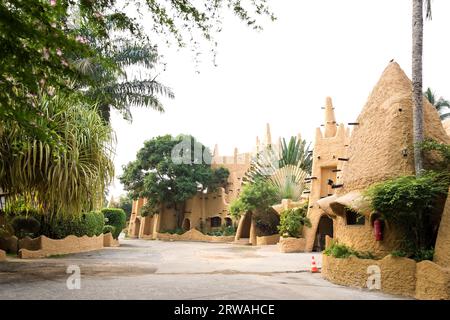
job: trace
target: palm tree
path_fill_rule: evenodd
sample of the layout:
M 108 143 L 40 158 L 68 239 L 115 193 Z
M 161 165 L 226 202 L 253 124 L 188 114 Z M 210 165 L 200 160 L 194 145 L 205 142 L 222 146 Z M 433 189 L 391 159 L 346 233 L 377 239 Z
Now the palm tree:
M 45 95 L 36 98 L 35 107 L 46 121 L 51 122 L 51 129 L 59 139 L 53 143 L 27 135 L 25 129 L 13 121 L 4 121 L 2 125 L 4 129 L 0 134 L 0 188 L 9 194 L 8 202 L 20 199 L 43 213 L 71 216 L 78 216 L 83 211 L 101 208 L 103 192 L 114 176 L 114 167 L 112 161 L 114 137 L 111 127 L 105 124 L 95 110 L 80 103 L 78 97 L 58 95 L 52 97 Z
M 151 76 L 150 72 L 158 62 L 159 57 L 155 47 L 147 43 L 137 43 L 125 38 L 116 38 L 112 43 L 105 47 L 97 43 L 92 43 L 100 53 L 101 51 L 102 56 L 110 60 L 111 64 L 108 65 L 87 59 L 75 60 L 75 65 L 86 74 L 90 76 L 92 85 L 87 88 L 80 88 L 91 101 L 98 104 L 98 110 L 103 119 L 108 123 L 110 119 L 110 112 L 111 108 L 118 110 L 126 120 L 132 120 L 130 107 L 146 107 L 161 112 L 165 111 L 158 96 L 163 96 L 173 99 L 175 95 L 170 88 L 162 84 L 156 80 L 157 76 Z M 131 71 L 140 75 L 131 77 Z
M 423 108 L 422 71 L 423 49 L 423 17 L 424 5 L 425 3 L 426 18 L 431 19 L 431 0 L 412 0 L 413 4 L 412 27 L 412 74 L 413 96 L 413 132 L 414 154 L 414 158 L 416 175 L 420 175 L 423 170 L 423 159 L 420 144 L 424 141 L 423 118 Z
M 440 114 L 441 121 L 442 120 L 443 120 L 449 117 L 450 117 L 450 111 L 443 112 L 443 110 L 445 110 L 450 107 L 450 102 L 442 97 L 440 97 L 437 101 L 436 98 L 435 93 L 430 89 L 432 88 L 428 88 L 424 93 L 424 95 L 427 99 L 436 109 Z
M 269 145 L 260 151 L 252 161 L 250 167 L 243 180 L 248 183 L 253 183 L 260 180 L 266 181 L 271 185 L 276 188 L 279 200 L 284 199 L 289 199 L 298 200 L 306 187 L 305 180 L 311 171 L 312 160 L 312 156 L 309 150 L 309 145 L 306 145 L 306 141 L 296 137 L 292 137 L 287 145 L 285 138 L 282 140 L 278 151 L 274 150 Z

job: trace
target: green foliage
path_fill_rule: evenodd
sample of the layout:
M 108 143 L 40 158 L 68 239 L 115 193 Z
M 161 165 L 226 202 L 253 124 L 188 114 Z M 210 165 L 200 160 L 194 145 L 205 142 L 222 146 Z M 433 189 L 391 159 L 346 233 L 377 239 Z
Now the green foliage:
M 392 256 L 395 257 L 407 257 L 408 255 L 409 254 L 405 251 L 400 249 L 401 250 L 393 250 L 391 253 Z
M 418 262 L 425 260 L 429 260 L 432 261 L 434 256 L 434 248 L 425 249 L 421 248 L 415 252 L 413 256 L 414 260 L 415 260 Z
M 281 147 L 280 168 L 288 165 L 299 166 L 303 170 L 309 174 L 311 174 L 312 166 L 312 153 L 310 153 L 310 144 L 307 145 L 306 140 L 303 140 L 299 137 L 291 137 L 288 144 L 286 144 L 286 140 L 283 138 Z
M 114 226 L 110 225 L 105 225 L 103 228 L 103 234 L 105 234 L 109 233 L 114 234 L 116 228 Z
M 223 225 L 218 229 L 214 230 L 207 233 L 207 235 L 214 236 L 232 236 L 236 234 L 236 228 L 233 226 L 229 226 Z
M 103 229 L 105 225 L 105 218 L 103 213 L 99 211 L 92 211 L 94 212 L 89 212 L 84 214 L 83 217 L 84 226 L 85 230 L 83 233 L 90 237 L 94 236 L 98 236 L 103 233 Z
M 124 118 L 130 120 L 132 119 L 130 107 L 144 107 L 151 108 L 158 111 L 163 112 L 164 108 L 158 97 L 160 95 L 170 98 L 175 98 L 172 90 L 158 82 L 155 77 L 151 77 L 150 73 L 158 62 L 159 57 L 155 47 L 147 43 L 143 43 L 131 40 L 127 38 L 118 38 L 120 39 L 109 40 L 105 43 L 100 43 L 94 39 L 93 44 L 103 57 L 106 57 L 116 65 L 118 70 L 112 69 L 108 66 L 103 65 L 84 58 L 74 62 L 88 74 L 94 81 L 85 90 L 85 97 L 98 104 L 98 110 L 103 119 L 108 123 L 110 120 L 110 109 L 113 108 L 121 112 Z M 141 70 L 139 74 L 145 76 L 133 77 L 126 71 L 137 67 Z M 91 38 L 87 33 L 87 39 Z
M 126 215 L 124 211 L 122 209 L 118 208 L 103 208 L 101 211 L 104 215 L 107 226 L 108 225 L 114 226 L 115 229 L 113 233 L 113 238 L 117 240 L 119 236 L 123 229 L 125 228 L 126 224 Z
M 272 146 L 265 146 L 256 156 L 252 161 L 250 168 L 243 179 L 251 183 L 257 180 L 264 180 L 271 184 L 276 188 L 278 196 L 278 200 L 287 199 L 299 200 L 306 186 L 305 179 L 311 171 L 312 161 L 312 155 L 309 151 L 309 146 L 306 145 L 306 141 L 296 137 L 291 137 L 288 145 L 283 138 L 279 151 L 273 150 Z
M 253 212 L 260 211 L 264 212 L 278 201 L 277 190 L 271 184 L 266 181 L 261 180 L 257 180 L 253 183 L 244 185 L 241 191 L 239 198 L 232 202 L 230 209 L 230 214 L 236 218 L 238 218 L 242 213 L 249 212 Z
M 33 217 L 31 216 L 17 216 L 12 219 L 11 224 L 11 225 L 14 230 L 14 234 L 19 238 L 23 238 L 27 236 L 33 237 L 39 233 L 40 227 L 41 226 L 39 221 Z
M 166 230 L 161 231 L 161 233 L 176 234 L 181 235 L 186 232 L 185 231 L 183 228 L 176 227 L 178 228 Z
M 195 5 L 183 0 L 169 0 L 135 1 L 122 6 L 116 0 L 76 1 L 58 0 L 52 5 L 50 1 L 5 0 L 0 2 L 0 30 L 2 62 L 0 66 L 0 118 L 15 122 L 29 134 L 49 142 L 60 139 L 48 126 L 52 122 L 45 119 L 39 111 L 30 107 L 29 97 L 38 94 L 39 90 L 73 92 L 81 88 L 104 88 L 103 95 L 95 94 L 86 94 L 84 98 L 92 96 L 121 110 L 127 110 L 125 101 L 131 105 L 144 105 L 159 108 L 155 94 L 163 87 L 155 81 L 155 77 L 141 80 L 123 80 L 123 65 L 127 63 L 136 66 L 136 61 L 141 62 L 145 56 L 142 51 L 132 47 L 136 44 L 142 48 L 149 45 L 149 39 L 161 34 L 166 42 L 172 35 L 180 46 L 184 46 L 186 37 L 193 40 L 188 42 L 198 51 L 198 42 L 192 39 L 199 36 L 214 43 L 212 34 L 220 28 L 223 9 L 229 9 L 249 26 L 260 28 L 253 17 L 262 15 L 274 18 L 264 0 L 257 0 L 248 5 L 242 6 L 240 0 L 207 0 Z M 119 34 L 130 41 L 129 45 L 122 47 L 116 43 Z M 152 24 L 150 36 L 144 33 L 144 25 Z M 129 12 L 136 12 L 138 18 L 130 16 Z M 96 69 L 96 72 L 86 72 L 87 68 Z
M 414 259 L 416 254 L 422 255 L 421 252 L 426 248 L 433 247 L 436 236 L 437 229 L 435 222 L 442 212 L 438 205 L 446 197 L 450 183 L 449 175 L 430 171 L 425 173 L 420 176 L 403 176 L 376 184 L 370 187 L 366 192 L 366 196 L 370 199 L 373 210 L 380 213 L 383 219 L 391 223 L 404 233 L 405 237 L 405 241 L 408 245 L 407 251 Z
M 268 236 L 273 235 L 278 233 L 278 226 L 280 222 L 279 214 L 272 208 L 270 207 L 264 210 L 257 210 L 253 213 L 252 218 L 254 219 L 256 227 L 256 236 Z
M 438 152 L 441 155 L 442 159 L 441 163 L 440 163 L 438 168 L 434 169 L 437 170 L 442 171 L 442 173 L 446 173 L 449 174 L 450 170 L 450 145 L 444 143 L 440 143 L 432 139 L 425 139 L 420 145 L 421 149 L 425 152 L 429 152 L 434 151 Z
M 86 235 L 90 237 L 94 236 L 98 236 L 102 234 L 105 221 L 103 213 L 99 211 L 94 211 L 85 213 L 78 216 L 68 217 L 63 217 L 57 216 L 50 218 L 41 215 L 41 234 L 54 239 L 62 239 L 70 235 L 74 235 L 78 237 Z
M 160 210 L 160 205 L 159 207 L 158 203 L 154 203 L 154 201 L 148 201 L 140 208 L 139 213 L 142 217 L 147 217 L 147 216 L 151 217 L 155 214 L 158 214 Z
M 146 198 L 148 203 L 142 214 L 152 214 L 156 213 L 161 202 L 174 207 L 177 215 L 177 221 L 179 228 L 184 218 L 184 209 L 185 201 L 197 194 L 197 192 L 206 190 L 213 191 L 222 185 L 229 175 L 228 169 L 223 168 L 211 169 L 211 154 L 206 147 L 191 136 L 182 135 L 177 137 L 167 135 L 154 138 L 145 142 L 143 148 L 138 151 L 136 160 L 125 166 L 120 180 L 126 189 L 134 199 L 142 197 Z
M 311 223 L 308 217 L 307 219 L 308 201 L 303 206 L 296 208 L 286 210 L 281 213 L 280 218 L 280 225 L 278 226 L 278 230 L 281 236 L 286 237 L 296 237 L 294 238 L 300 237 L 301 227 L 306 225 L 307 227 L 311 227 Z
M 429 260 L 432 261 L 434 256 L 434 248 L 417 248 L 414 244 L 413 242 L 407 240 L 403 244 L 403 245 L 402 249 L 395 250 L 390 253 L 394 257 L 402 257 L 409 258 L 413 259 L 418 262 L 425 260 Z
M 126 213 L 126 217 L 127 221 L 128 221 L 131 215 L 132 207 L 133 200 L 129 194 L 128 194 L 120 196 L 118 202 L 115 202 L 108 205 L 109 206 L 117 208 L 121 208 Z
M 432 88 L 427 88 L 427 89 L 424 93 L 424 95 L 431 104 L 435 107 L 438 112 L 441 112 L 442 110 L 446 110 L 446 108 L 450 108 L 450 102 L 442 97 L 438 99 L 436 99 L 435 91 L 434 93 L 431 89 Z M 441 119 L 443 120 L 449 117 L 450 117 L 450 112 L 446 111 L 448 112 L 442 113 L 440 115 Z
M 79 102 L 75 96 L 58 95 L 52 96 L 44 95 L 35 99 L 35 108 L 44 114 L 42 119 L 51 121 L 50 129 L 64 141 L 64 143 L 52 142 L 52 143 L 29 136 L 23 128 L 13 122 L 4 122 L 0 131 L 0 188 L 9 193 L 8 199 L 18 197 L 28 205 L 49 214 L 76 215 L 80 212 L 87 211 L 100 207 L 104 190 L 114 175 L 114 168 L 111 158 L 113 150 L 113 134 L 111 128 L 105 125 L 96 112 Z
M 337 258 L 348 258 L 352 256 L 354 256 L 360 259 L 375 259 L 374 255 L 370 252 L 359 252 L 348 246 L 344 244 L 341 244 L 335 241 L 333 241 L 331 245 L 323 252 L 326 255 L 331 256 Z

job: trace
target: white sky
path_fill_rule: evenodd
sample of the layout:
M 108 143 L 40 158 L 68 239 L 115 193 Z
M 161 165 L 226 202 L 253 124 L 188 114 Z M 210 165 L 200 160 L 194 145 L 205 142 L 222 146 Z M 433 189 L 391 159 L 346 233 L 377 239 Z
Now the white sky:
M 163 83 L 172 88 L 176 96 L 175 100 L 164 100 L 166 112 L 161 114 L 154 111 L 137 108 L 133 110 L 133 124 L 127 123 L 117 114 L 113 114 L 112 123 L 117 135 L 117 143 L 115 160 L 116 176 L 122 174 L 121 166 L 135 159 L 136 152 L 142 147 L 144 141 L 159 135 L 184 133 L 193 135 L 206 145 L 212 148 L 217 142 L 221 155 L 231 155 L 235 146 L 242 152 L 252 151 L 257 135 L 264 137 L 265 123 L 270 122 L 273 139 L 295 135 L 299 132 L 309 141 L 313 139 L 315 130 L 322 122 L 322 108 L 326 96 L 332 96 L 338 122 L 351 122 L 356 119 L 374 85 L 390 60 L 395 59 L 410 77 L 411 71 L 411 0 L 314 0 L 271 0 L 270 5 L 277 17 L 278 21 L 263 23 L 264 29 L 261 33 L 248 28 L 231 14 L 225 17 L 222 33 L 216 37 L 218 41 L 216 68 L 206 48 L 202 63 L 196 68 L 191 51 L 160 47 L 167 63 L 167 69 L 157 78 Z M 433 0 L 433 21 L 425 21 L 424 50 L 424 88 L 430 86 L 438 95 L 450 98 L 450 89 L 446 78 L 450 75 L 449 43 L 450 19 L 450 0 Z M 110 191 L 110 195 L 117 196 L 124 192 L 117 179 Z

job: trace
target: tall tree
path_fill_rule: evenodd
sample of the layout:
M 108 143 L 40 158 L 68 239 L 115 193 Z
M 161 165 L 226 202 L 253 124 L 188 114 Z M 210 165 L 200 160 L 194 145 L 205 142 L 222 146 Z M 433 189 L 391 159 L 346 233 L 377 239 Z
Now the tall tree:
M 132 39 L 138 42 L 148 44 L 150 39 L 161 33 L 164 39 L 174 37 L 180 46 L 193 45 L 198 52 L 198 43 L 195 39 L 199 37 L 215 43 L 213 36 L 215 32 L 219 32 L 223 13 L 227 9 L 235 14 L 245 23 L 253 28 L 260 29 L 254 16 L 267 16 L 274 19 L 266 4 L 266 0 L 254 0 L 244 5 L 241 0 L 207 0 L 194 3 L 184 0 L 146 0 L 126 1 L 122 6 L 118 0 L 98 0 L 94 1 L 78 0 L 1 0 L 0 5 L 0 54 L 2 58 L 0 64 L 0 119 L 18 122 L 30 134 L 46 137 L 48 141 L 54 141 L 58 138 L 46 124 L 41 125 L 43 116 L 32 106 L 32 99 L 43 89 L 53 92 L 57 90 L 73 91 L 73 82 L 82 82 L 87 86 L 95 84 L 95 80 L 85 75 L 72 63 L 71 59 L 90 58 L 112 70 L 121 71 L 121 67 L 101 55 L 91 41 L 85 41 L 78 27 L 81 22 L 93 35 L 96 41 L 100 40 L 114 51 L 114 45 L 108 41 L 112 34 L 119 35 L 125 33 Z M 152 25 L 150 35 L 143 32 L 143 24 Z M 136 92 L 128 85 L 127 96 L 129 97 Z M 129 12 L 138 14 L 141 19 L 131 16 Z M 147 10 L 145 20 L 141 10 Z M 135 99 L 147 99 L 135 95 Z M 155 81 L 149 85 L 155 87 Z
M 146 214 L 158 213 L 160 204 L 172 206 L 176 211 L 178 227 L 181 227 L 184 217 L 185 202 L 200 191 L 213 191 L 217 188 L 224 185 L 229 175 L 228 169 L 220 168 L 213 170 L 210 165 L 211 157 L 209 150 L 191 136 L 179 136 L 175 138 L 170 135 L 165 135 L 146 141 L 143 148 L 138 151 L 136 160 L 125 166 L 120 180 L 133 199 L 142 197 L 147 199 Z
M 450 110 L 449 112 L 450 105 L 450 101 L 447 100 L 442 97 L 438 99 L 436 99 L 435 91 L 434 93 L 431 89 L 432 88 L 427 88 L 427 89 L 424 93 L 424 95 L 427 99 L 436 109 L 440 114 L 441 121 L 442 120 L 443 120 L 450 117 Z M 443 111 L 446 110 L 448 111 Z
M 80 88 L 92 102 L 98 104 L 98 110 L 103 119 L 108 123 L 110 120 L 110 113 L 111 109 L 118 110 L 127 121 L 132 119 L 130 107 L 147 107 L 162 112 L 165 110 L 158 96 L 164 96 L 170 98 L 175 98 L 171 89 L 157 81 L 157 75 L 150 75 L 158 62 L 159 56 L 156 48 L 149 43 L 144 43 L 131 40 L 125 37 L 121 37 L 105 43 L 99 44 L 99 41 L 94 41 L 93 46 L 96 46 L 96 50 L 109 59 L 118 67 L 111 69 L 88 59 L 81 59 L 76 61 L 76 65 L 93 79 L 93 84 Z M 129 70 L 140 71 L 133 74 Z
M 413 7 L 412 22 L 412 74 L 413 96 L 413 132 L 414 154 L 414 159 L 416 175 L 420 175 L 423 170 L 423 158 L 420 146 L 424 139 L 424 133 L 423 124 L 424 120 L 423 111 L 423 83 L 422 79 L 423 57 L 423 21 L 424 5 L 425 3 L 426 18 L 431 19 L 431 0 L 412 0 Z
M 61 138 L 56 144 L 27 134 L 27 130 L 16 122 L 10 121 L 5 121 L 1 124 L 3 129 L 0 133 L 0 188 L 8 193 L 8 200 L 23 199 L 31 206 L 40 210 L 46 214 L 54 214 L 70 216 L 77 216 L 83 211 L 87 211 L 101 207 L 104 190 L 114 176 L 114 168 L 112 158 L 114 137 L 110 125 L 105 125 L 95 110 L 82 104 L 78 98 L 71 95 L 56 94 L 53 96 L 45 95 L 34 98 L 34 105 L 38 112 L 46 115 L 38 125 L 43 126 L 50 124 L 49 129 Z

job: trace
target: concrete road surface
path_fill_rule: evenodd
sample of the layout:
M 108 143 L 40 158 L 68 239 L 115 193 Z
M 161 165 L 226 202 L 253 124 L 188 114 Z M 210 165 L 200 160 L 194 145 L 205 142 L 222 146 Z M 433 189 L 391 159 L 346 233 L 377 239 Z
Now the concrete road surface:
M 401 297 L 361 289 L 344 287 L 332 284 L 322 278 L 320 274 L 309 273 L 312 253 L 280 254 L 275 246 L 252 247 L 243 245 L 190 242 L 171 242 L 144 240 L 121 240 L 121 246 L 117 248 L 107 248 L 98 251 L 34 260 L 23 260 L 9 257 L 6 262 L 0 262 L 0 299 L 251 299 L 401 299 Z M 321 266 L 321 254 L 314 254 L 319 267 Z M 78 269 L 80 272 L 79 283 L 76 276 Z

